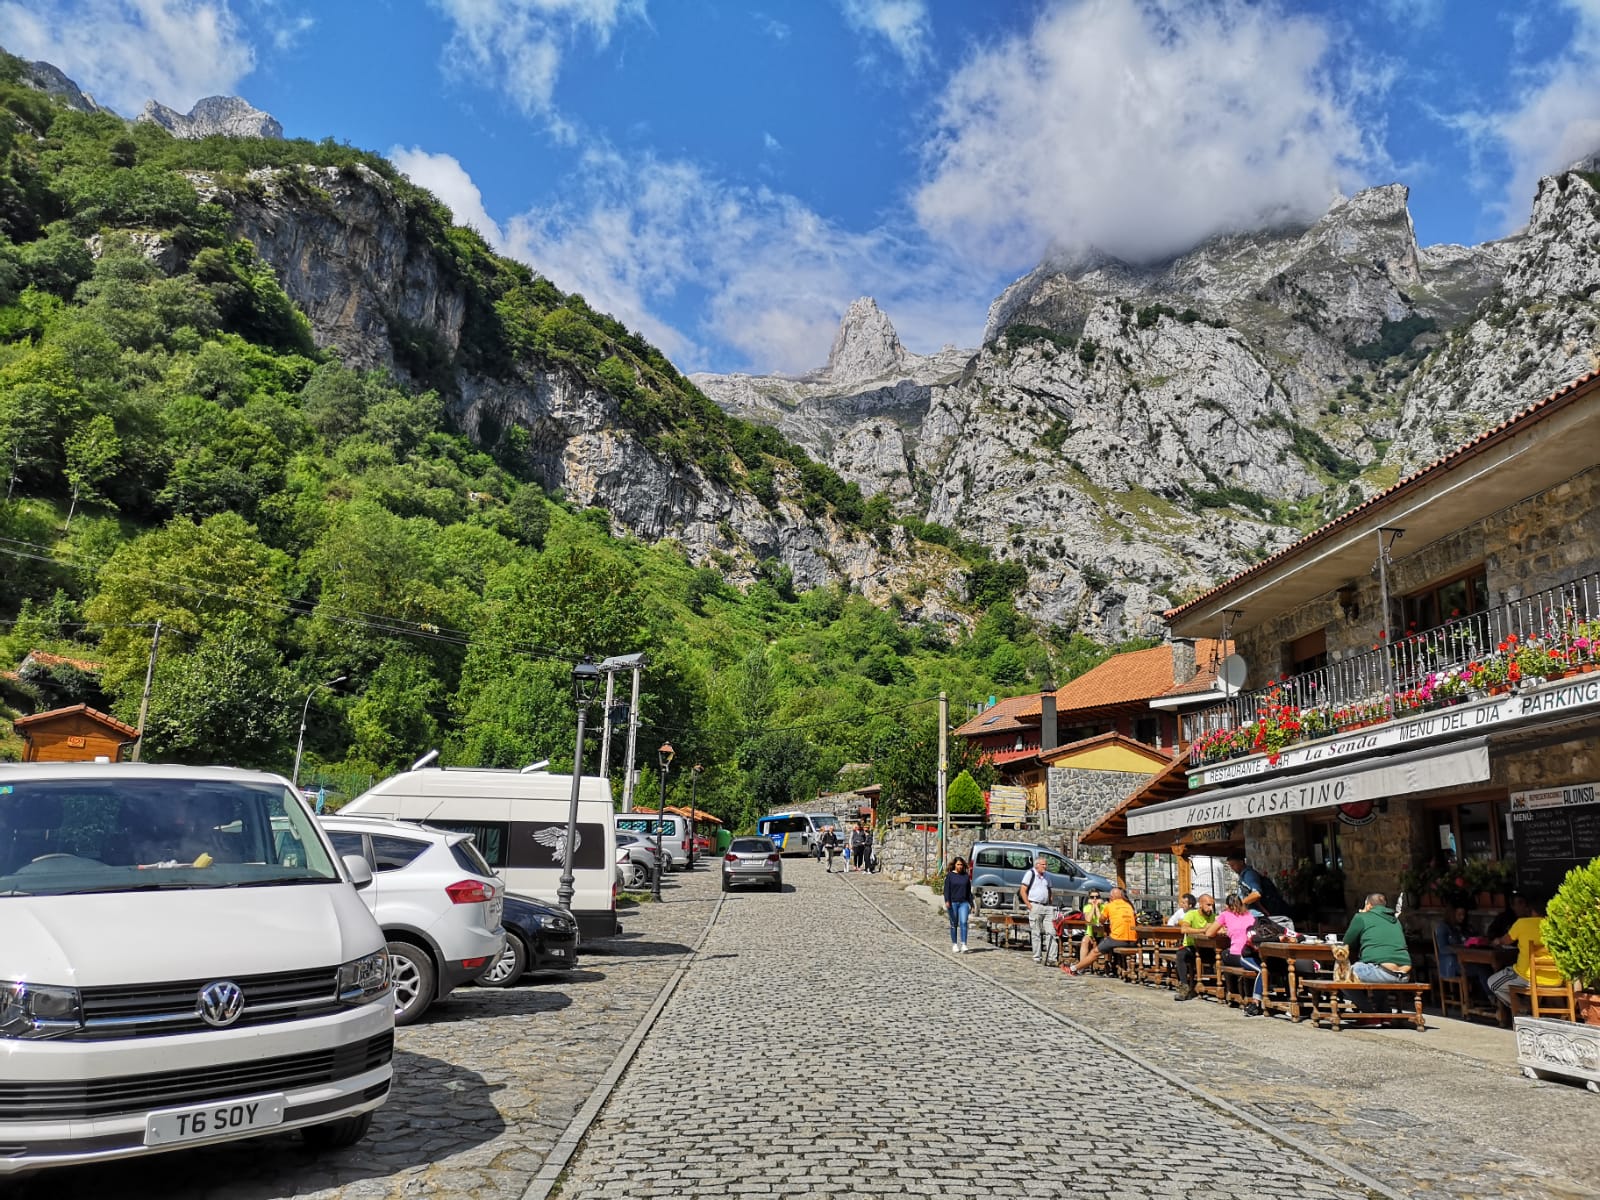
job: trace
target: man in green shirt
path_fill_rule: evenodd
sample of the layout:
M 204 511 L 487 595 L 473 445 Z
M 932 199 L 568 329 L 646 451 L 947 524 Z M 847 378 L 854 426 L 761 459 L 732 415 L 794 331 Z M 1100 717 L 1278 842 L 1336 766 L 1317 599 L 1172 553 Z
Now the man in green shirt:
M 1386 896 L 1379 892 L 1367 895 L 1364 907 L 1354 915 L 1343 939 L 1351 948 L 1351 970 L 1356 980 L 1369 983 L 1410 982 L 1412 964 L 1403 930 L 1394 911 L 1387 906 Z
M 1191 999 L 1197 994 L 1193 979 L 1193 975 L 1197 966 L 1198 952 L 1194 944 L 1194 932 L 1185 934 L 1183 945 L 1176 952 L 1175 963 L 1178 980 L 1178 988 L 1174 999 L 1179 1002 Z M 1215 898 L 1208 893 L 1199 897 L 1195 906 L 1184 913 L 1178 927 L 1197 932 L 1205 930 L 1215 919 Z

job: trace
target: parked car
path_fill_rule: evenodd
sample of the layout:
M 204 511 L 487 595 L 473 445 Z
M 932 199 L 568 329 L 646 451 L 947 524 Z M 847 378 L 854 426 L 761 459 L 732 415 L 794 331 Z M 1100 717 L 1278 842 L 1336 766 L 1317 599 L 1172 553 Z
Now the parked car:
M 513 986 L 528 972 L 550 970 L 571 971 L 577 964 L 579 937 L 576 920 L 568 910 L 527 897 L 506 894 L 502 921 L 507 936 L 501 953 L 475 981 L 481 986 L 506 988 Z
M 273 774 L 229 768 L 126 763 L 29 763 L 0 766 L 0 932 L 0 1176 L 45 1167 L 111 1160 L 298 1129 L 312 1148 L 346 1147 L 364 1136 L 391 1087 L 394 1019 L 384 937 L 356 889 L 371 890 L 371 872 L 363 859 L 341 862 L 289 780 Z
M 1086 870 L 1054 849 L 1034 843 L 1003 841 L 983 841 L 975 844 L 970 855 L 973 886 L 978 908 L 1001 911 L 1019 908 L 1018 889 L 1025 873 L 1033 868 L 1036 858 L 1043 856 L 1046 861 L 1046 874 L 1051 886 L 1052 902 L 1061 907 L 1079 907 L 1079 901 L 1091 891 L 1098 890 L 1103 897 L 1108 896 L 1113 881 Z
M 504 889 L 467 834 L 378 817 L 331 815 L 320 820 L 339 853 L 365 859 L 374 873 L 373 885 L 363 893 L 386 939 L 392 967 L 395 1019 L 400 1026 L 415 1022 L 435 1002 L 471 980 L 501 956 Z
M 729 892 L 735 884 L 761 884 L 775 891 L 782 890 L 782 871 L 781 856 L 771 840 L 765 837 L 743 837 L 734 839 L 722 860 L 722 891 Z
M 637 868 L 633 880 L 634 884 L 648 885 L 659 868 L 659 860 L 655 852 L 654 842 L 642 834 L 619 829 L 616 834 L 618 849 L 625 849 L 628 859 Z
M 661 817 L 653 813 L 630 813 L 614 813 L 614 825 L 617 832 L 631 832 L 643 836 L 654 848 L 659 833 L 661 850 L 668 870 L 676 870 L 688 867 L 691 833 L 687 818 L 670 812 Z

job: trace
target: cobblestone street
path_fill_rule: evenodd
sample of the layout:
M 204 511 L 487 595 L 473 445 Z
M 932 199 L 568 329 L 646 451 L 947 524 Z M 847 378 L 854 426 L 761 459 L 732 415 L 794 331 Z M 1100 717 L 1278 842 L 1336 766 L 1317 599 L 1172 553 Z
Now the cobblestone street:
M 15 1200 L 438 1197 L 448 1200 L 521 1200 L 671 1196 L 1054 1196 L 1141 1197 L 1594 1196 L 1600 1165 L 1595 1098 L 1579 1089 L 1527 1081 L 1516 1072 L 1510 1034 L 1430 1020 L 1430 1029 L 1332 1033 L 1278 1019 L 1250 1019 L 1205 1002 L 1173 1006 L 1169 993 L 1098 979 L 1070 980 L 975 938 L 968 956 L 951 956 L 942 917 L 929 904 L 882 877 L 827 875 L 809 860 L 787 861 L 785 893 L 733 893 L 720 904 L 716 869 L 674 877 L 663 902 L 626 909 L 624 934 L 601 953 L 589 947 L 579 971 L 502 992 L 465 988 L 399 1037 L 396 1088 L 367 1141 L 352 1150 L 313 1158 L 294 1135 L 26 1178 L 0 1193 Z M 675 972 L 689 967 L 608 1097 L 604 1076 Z M 587 1103 L 599 1113 L 569 1163 L 553 1151 Z

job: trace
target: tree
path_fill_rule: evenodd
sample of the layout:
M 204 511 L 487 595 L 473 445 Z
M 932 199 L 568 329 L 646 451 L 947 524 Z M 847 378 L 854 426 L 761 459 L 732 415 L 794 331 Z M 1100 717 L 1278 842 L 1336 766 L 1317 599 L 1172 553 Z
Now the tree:
M 962 770 L 949 785 L 946 798 L 948 812 L 952 814 L 982 814 L 984 810 L 983 792 L 968 770 Z
M 774 730 L 745 745 L 739 753 L 739 766 L 747 773 L 748 789 L 747 822 L 768 811 L 788 806 L 796 797 L 795 783 L 812 772 L 816 753 L 800 732 L 793 730 Z
M 369 679 L 361 695 L 348 713 L 352 736 L 351 753 L 387 771 L 395 770 L 439 742 L 440 726 L 432 710 L 444 700 L 444 688 L 432 663 L 425 656 L 398 651 L 385 658 Z
M 65 473 L 71 489 L 71 500 L 65 524 L 69 528 L 79 502 L 103 502 L 105 498 L 100 489 L 105 480 L 115 474 L 122 451 L 122 444 L 111 417 L 103 413 L 95 416 L 78 428 L 67 440 L 65 446 Z

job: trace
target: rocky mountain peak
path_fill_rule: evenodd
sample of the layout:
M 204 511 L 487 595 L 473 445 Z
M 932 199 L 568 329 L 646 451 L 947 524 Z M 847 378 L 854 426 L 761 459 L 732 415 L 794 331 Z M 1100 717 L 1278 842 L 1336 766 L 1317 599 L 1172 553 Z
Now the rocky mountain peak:
M 257 109 L 241 98 L 228 96 L 212 96 L 199 100 L 188 114 L 182 114 L 154 100 L 149 101 L 136 120 L 158 124 L 178 138 L 196 139 L 217 135 L 273 139 L 281 139 L 283 135 L 282 125 L 269 114 Z
M 26 84 L 51 96 L 68 107 L 80 112 L 91 113 L 105 111 L 92 97 L 83 91 L 57 67 L 43 60 L 25 63 L 26 71 L 22 79 Z
M 906 353 L 890 320 L 871 297 L 862 297 L 853 302 L 846 311 L 829 353 L 825 372 L 833 383 L 855 383 L 875 379 L 905 370 Z

